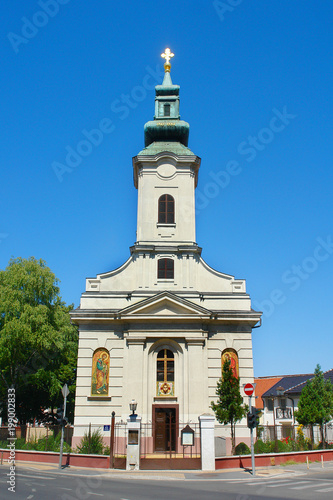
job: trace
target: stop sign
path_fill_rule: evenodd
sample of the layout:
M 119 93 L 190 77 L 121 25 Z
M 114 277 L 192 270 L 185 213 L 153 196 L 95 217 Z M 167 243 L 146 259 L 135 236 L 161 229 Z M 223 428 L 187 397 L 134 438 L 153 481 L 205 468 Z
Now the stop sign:
M 244 387 L 244 391 L 247 396 L 252 396 L 252 395 L 254 391 L 254 385 L 250 383 L 246 383 Z

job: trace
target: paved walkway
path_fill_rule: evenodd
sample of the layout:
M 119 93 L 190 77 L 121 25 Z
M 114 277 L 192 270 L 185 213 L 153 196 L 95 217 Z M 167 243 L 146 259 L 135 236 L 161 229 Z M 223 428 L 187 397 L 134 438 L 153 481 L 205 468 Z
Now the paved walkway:
M 23 470 L 37 471 L 42 472 L 52 472 L 57 474 L 61 474 L 77 476 L 101 476 L 119 478 L 161 480 L 159 479 L 180 480 L 227 480 L 248 480 L 253 477 L 250 469 L 227 469 L 208 472 L 197 470 L 186 471 L 182 470 L 136 471 L 128 471 L 117 469 L 95 469 L 83 467 L 74 467 L 72 466 L 59 469 L 57 464 L 49 464 L 34 462 L 16 461 L 18 475 Z M 307 471 L 307 464 L 299 464 L 283 467 L 257 467 L 256 472 L 256 478 L 264 478 L 295 475 Z M 324 462 L 324 469 L 333 470 L 333 462 Z M 317 463 L 315 464 L 310 464 L 310 470 L 318 470 L 322 465 Z M 8 467 L 5 461 L 1 467 Z
M 18 476 L 20 471 L 25 470 L 44 472 L 51 472 L 61 474 L 86 477 L 87 475 L 105 477 L 153 480 L 224 480 L 247 481 L 253 477 L 250 469 L 227 469 L 208 472 L 197 470 L 186 471 L 182 470 L 136 471 L 128 471 L 116 469 L 96 469 L 72 466 L 59 469 L 57 464 L 49 464 L 34 462 L 16 461 Z M 308 470 L 306 464 L 296 464 L 283 467 L 279 466 L 265 467 L 258 467 L 256 470 L 256 478 L 265 478 L 295 475 L 304 473 Z M 309 465 L 309 471 L 328 470 L 333 471 L 333 462 L 324 462 L 324 466 L 323 470 L 320 463 L 313 463 Z M 7 468 L 9 464 L 5 462 L 0 467 Z

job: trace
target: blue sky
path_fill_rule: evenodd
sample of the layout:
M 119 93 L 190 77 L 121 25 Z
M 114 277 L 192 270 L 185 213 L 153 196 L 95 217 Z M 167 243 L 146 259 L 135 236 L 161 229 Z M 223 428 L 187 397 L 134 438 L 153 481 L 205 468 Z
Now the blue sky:
M 172 81 L 181 86 L 181 117 L 190 123 L 190 149 L 202 158 L 197 195 L 197 241 L 208 264 L 221 271 L 246 280 L 254 308 L 264 310 L 262 327 L 253 331 L 254 369 L 256 376 L 312 372 L 318 362 L 324 370 L 332 368 L 333 231 L 332 224 L 332 99 L 333 3 L 326 1 L 255 0 L 140 2 L 18 0 L 1 4 L 1 127 L 0 268 L 4 269 L 12 256 L 43 258 L 61 282 L 62 299 L 77 306 L 87 277 L 116 268 L 129 257 L 129 248 L 135 241 L 137 192 L 133 185 L 132 158 L 143 148 L 143 126 L 154 114 L 154 86 L 162 81 L 162 52 L 168 45 L 175 54 L 172 63 Z M 95 144 L 84 146 L 87 134 Z M 89 136 L 93 128 L 103 131 Z M 73 149 L 82 153 L 73 157 Z

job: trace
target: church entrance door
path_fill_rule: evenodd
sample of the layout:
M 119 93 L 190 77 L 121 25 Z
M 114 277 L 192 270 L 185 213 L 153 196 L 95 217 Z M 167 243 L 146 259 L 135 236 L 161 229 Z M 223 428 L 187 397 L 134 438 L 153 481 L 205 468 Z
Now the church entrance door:
M 199 423 L 189 423 L 194 432 L 194 441 L 193 446 L 186 446 L 181 443 L 181 430 L 179 426 L 179 404 L 174 404 L 160 403 L 152 405 L 152 418 L 150 422 L 141 424 L 141 446 L 140 469 L 145 470 L 159 470 L 172 469 L 176 470 L 189 469 L 199 469 L 201 465 L 200 452 L 200 432 Z M 182 427 L 186 427 L 187 423 L 181 423 Z
M 155 408 L 155 445 L 154 447 L 156 452 L 176 451 L 176 408 Z

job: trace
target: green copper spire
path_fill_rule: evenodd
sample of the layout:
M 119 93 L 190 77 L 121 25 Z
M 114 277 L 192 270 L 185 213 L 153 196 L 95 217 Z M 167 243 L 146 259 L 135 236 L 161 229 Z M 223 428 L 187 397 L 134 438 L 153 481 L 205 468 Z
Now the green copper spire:
M 175 55 L 167 48 L 161 56 L 167 61 L 164 63 L 165 73 L 162 85 L 157 85 L 155 88 L 156 95 L 155 100 L 155 112 L 154 121 L 150 121 L 146 123 L 144 128 L 145 142 L 145 148 L 154 142 L 178 142 L 187 147 L 188 143 L 189 129 L 189 125 L 187 122 L 180 120 L 179 109 L 179 92 L 180 86 L 172 84 L 170 72 L 171 67 L 170 58 Z

